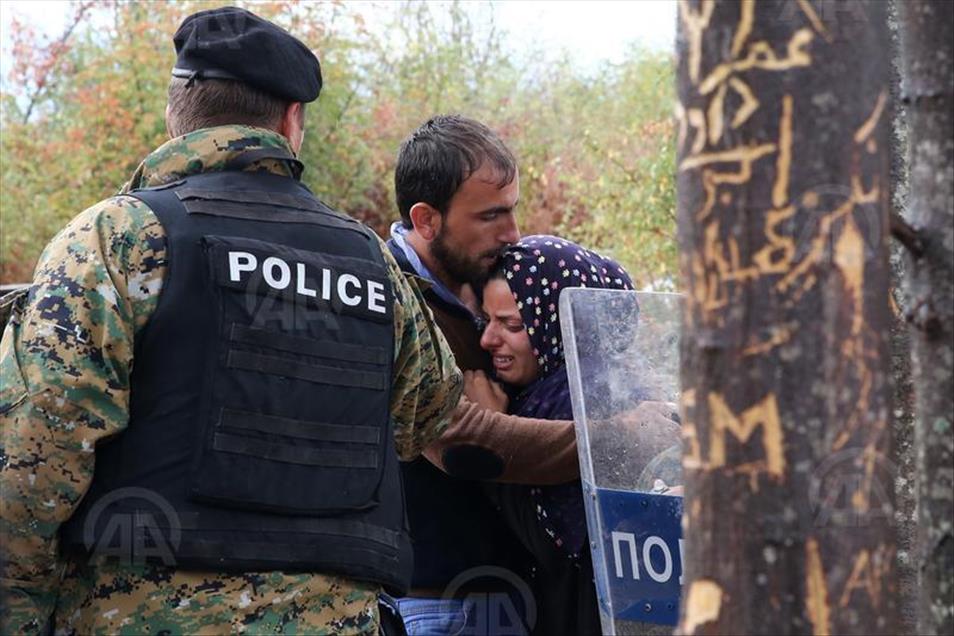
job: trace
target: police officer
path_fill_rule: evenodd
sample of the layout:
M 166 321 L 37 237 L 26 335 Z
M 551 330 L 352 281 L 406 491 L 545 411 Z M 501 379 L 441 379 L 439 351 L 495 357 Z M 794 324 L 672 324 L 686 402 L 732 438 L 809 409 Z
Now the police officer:
M 397 460 L 413 458 L 441 433 L 460 394 L 462 380 L 444 340 L 382 242 L 364 226 L 324 205 L 300 183 L 304 104 L 317 99 L 321 85 L 319 62 L 305 45 L 275 25 L 239 8 L 221 8 L 188 16 L 173 37 L 177 55 L 166 114 L 171 140 L 145 158 L 121 193 L 82 212 L 53 239 L 39 261 L 30 293 L 16 307 L 0 348 L 2 435 L 2 633 L 42 633 L 54 620 L 57 632 L 206 633 L 240 632 L 375 633 L 378 626 L 377 595 L 382 588 L 400 594 L 408 584 L 412 565 Z

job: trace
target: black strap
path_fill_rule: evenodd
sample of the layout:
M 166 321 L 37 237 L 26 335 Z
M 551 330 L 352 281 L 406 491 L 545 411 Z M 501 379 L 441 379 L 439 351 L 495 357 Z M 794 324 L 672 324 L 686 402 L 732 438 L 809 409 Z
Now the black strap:
M 177 190 L 175 195 L 182 201 L 196 199 L 200 200 L 223 201 L 242 203 L 256 203 L 284 207 L 315 212 L 332 212 L 316 199 L 284 193 L 250 190 L 226 191 L 206 189 L 186 186 Z
M 318 560 L 322 552 L 326 552 L 328 548 L 323 548 L 321 542 L 316 542 L 315 548 L 304 548 L 298 543 L 281 544 L 274 542 L 253 541 L 249 542 L 194 539 L 188 536 L 176 551 L 177 560 L 188 562 L 193 559 L 203 559 L 207 565 L 202 569 L 249 570 L 242 562 L 248 562 L 260 572 L 262 562 L 275 563 L 264 569 L 285 570 L 294 569 L 293 564 Z M 393 572 L 398 566 L 398 555 L 389 555 L 387 551 L 376 550 L 371 556 L 366 548 L 338 546 L 326 559 L 334 563 L 367 561 L 372 558 L 377 563 L 375 569 Z
M 201 70 L 185 69 L 174 67 L 171 76 L 190 80 L 190 84 L 196 80 L 209 79 L 223 79 L 239 81 L 245 81 L 235 75 L 219 69 L 205 69 Z
M 316 340 L 264 329 L 233 323 L 230 332 L 230 340 L 239 343 L 260 346 L 317 357 L 353 362 L 381 365 L 388 364 L 390 360 L 390 354 L 384 348 L 363 345 Z
M 263 441 L 259 439 L 224 433 L 214 433 L 212 448 L 217 451 L 250 456 L 255 458 L 293 464 L 355 469 L 376 469 L 378 465 L 377 451 L 371 450 L 367 451 L 302 447 L 298 445 Z
M 271 534 L 288 534 L 293 533 L 318 534 L 366 539 L 397 550 L 400 544 L 400 533 L 381 526 L 348 519 L 328 517 L 317 518 L 313 517 L 299 517 L 277 515 L 273 517 L 262 517 L 257 522 L 260 532 Z M 234 522 L 230 522 L 228 516 L 190 511 L 177 511 L 176 525 L 184 532 L 195 531 L 204 532 L 221 530 L 230 531 L 234 530 Z M 153 518 L 152 522 L 161 521 Z
M 223 408 L 217 426 L 222 429 L 235 429 L 252 431 L 306 440 L 311 440 L 332 443 L 379 444 L 381 429 L 372 426 L 340 425 L 288 418 L 274 415 Z
M 358 224 L 348 222 L 336 215 L 328 214 L 317 214 L 313 212 L 294 209 L 278 209 L 271 205 L 249 204 L 243 204 L 232 202 L 194 199 L 181 202 L 187 213 L 215 216 L 272 223 L 291 223 L 308 224 L 347 230 L 359 233 L 362 237 L 367 238 L 366 234 Z
M 229 350 L 227 367 L 298 379 L 320 384 L 381 390 L 386 388 L 387 375 L 383 372 L 361 371 L 306 363 L 280 357 L 233 350 Z

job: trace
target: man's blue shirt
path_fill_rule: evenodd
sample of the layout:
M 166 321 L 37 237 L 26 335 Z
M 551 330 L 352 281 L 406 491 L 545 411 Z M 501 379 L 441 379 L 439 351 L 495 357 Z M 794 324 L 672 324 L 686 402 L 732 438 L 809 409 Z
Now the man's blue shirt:
M 431 283 L 431 290 L 444 301 L 465 311 L 470 315 L 474 314 L 461 302 L 459 298 L 448 289 L 424 264 L 417 253 L 407 240 L 409 230 L 404 227 L 401 221 L 391 224 L 391 238 L 394 243 L 403 253 L 413 269 L 415 274 Z

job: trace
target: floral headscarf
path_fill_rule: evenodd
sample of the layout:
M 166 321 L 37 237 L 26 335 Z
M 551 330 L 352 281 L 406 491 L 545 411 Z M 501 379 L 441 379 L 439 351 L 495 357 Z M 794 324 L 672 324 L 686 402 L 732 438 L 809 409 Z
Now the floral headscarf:
M 565 288 L 580 287 L 632 290 L 632 282 L 625 270 L 616 262 L 569 241 L 553 236 L 538 235 L 526 237 L 505 252 L 502 262 L 506 280 L 513 294 L 541 369 L 540 378 L 513 396 L 509 406 L 511 414 L 544 419 L 568 420 L 573 418 L 572 409 L 558 309 L 560 292 Z M 587 533 L 582 494 L 579 482 L 528 489 L 538 522 L 559 548 L 570 558 L 578 558 L 585 549 Z
M 579 245 L 558 237 L 546 235 L 531 235 L 524 238 L 505 252 L 502 263 L 507 281 L 515 299 L 541 370 L 541 378 L 564 366 L 564 353 L 558 309 L 560 292 L 565 288 L 580 287 L 633 290 L 632 281 L 621 265 Z

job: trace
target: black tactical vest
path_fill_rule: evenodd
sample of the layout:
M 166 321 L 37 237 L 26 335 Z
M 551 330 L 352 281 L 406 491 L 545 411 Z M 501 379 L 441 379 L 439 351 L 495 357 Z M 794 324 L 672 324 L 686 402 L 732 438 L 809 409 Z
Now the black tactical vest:
M 79 510 L 62 530 L 65 544 L 88 552 L 140 561 L 157 560 L 181 569 L 224 571 L 310 571 L 381 583 L 396 594 L 408 586 L 412 564 L 400 475 L 388 410 L 393 352 L 393 293 L 377 240 L 366 227 L 325 207 L 294 179 L 264 173 L 222 172 L 197 175 L 171 185 L 131 193 L 152 208 L 167 234 L 168 271 L 157 309 L 136 340 L 128 429 L 96 448 L 95 479 Z

